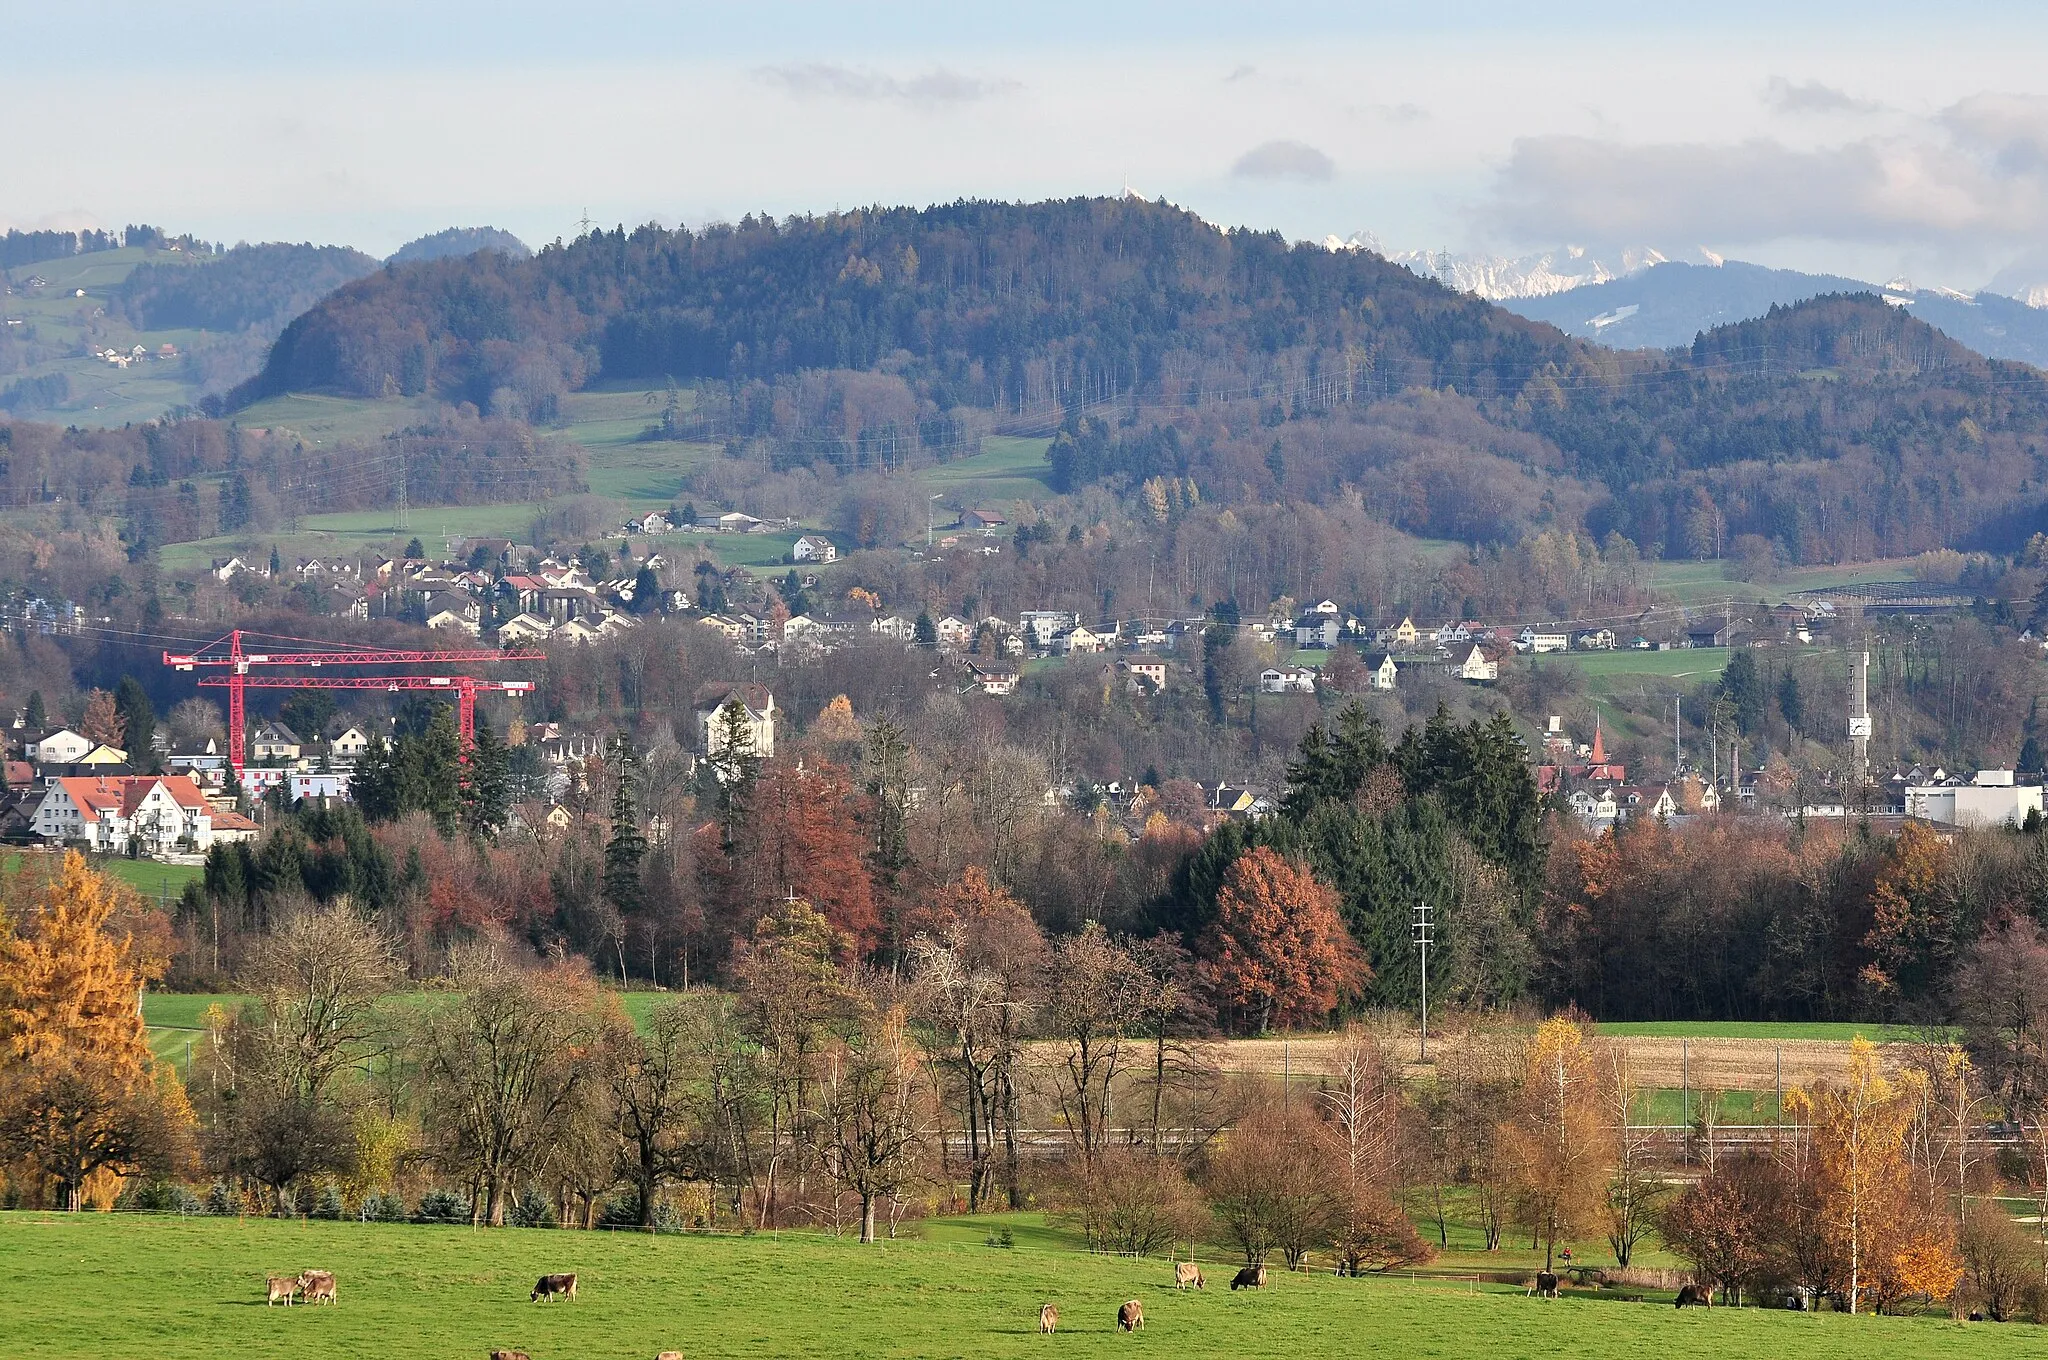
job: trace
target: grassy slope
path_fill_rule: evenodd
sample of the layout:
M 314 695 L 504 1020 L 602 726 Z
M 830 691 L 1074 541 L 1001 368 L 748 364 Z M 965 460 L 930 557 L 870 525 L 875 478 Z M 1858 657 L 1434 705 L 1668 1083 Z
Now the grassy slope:
M 1561 1356 L 1593 1360 L 1677 1351 L 1696 1358 L 1777 1354 L 1840 1357 L 1993 1355 L 2033 1339 L 2016 1328 L 1959 1328 L 1932 1321 L 1608 1305 L 1577 1297 L 1544 1304 L 1500 1288 L 1472 1294 L 1452 1285 L 1277 1275 L 1266 1292 L 1176 1292 L 1165 1284 L 1166 1263 L 1075 1255 L 1022 1235 L 1015 1250 L 905 1241 L 864 1248 L 847 1241 L 796 1235 L 729 1239 L 309 1223 L 11 1214 L 0 1216 L 0 1253 L 10 1284 L 0 1295 L 0 1332 L 11 1360 L 146 1354 L 158 1360 L 210 1357 L 476 1357 L 503 1346 L 546 1360 L 575 1356 L 645 1357 L 672 1347 L 689 1356 L 986 1356 L 1147 1351 L 1178 1356 Z M 262 1275 L 317 1266 L 336 1270 L 339 1302 L 331 1307 L 265 1308 Z M 537 1274 L 565 1270 L 580 1274 L 577 1304 L 533 1305 L 526 1296 Z M 1147 1330 L 1125 1338 L 1112 1327 L 1116 1303 L 1135 1296 L 1145 1304 Z M 1062 1334 L 1052 1343 L 1036 1335 L 1037 1307 L 1050 1299 L 1062 1308 Z
M 1776 581 L 1763 584 L 1728 579 L 1720 562 L 1660 561 L 1646 564 L 1647 582 L 1654 588 L 1687 603 L 1732 599 L 1746 604 L 1761 599 L 1771 603 L 1783 602 L 1795 592 L 1911 578 L 1911 559 L 1888 559 L 1859 564 L 1795 569 L 1782 573 Z

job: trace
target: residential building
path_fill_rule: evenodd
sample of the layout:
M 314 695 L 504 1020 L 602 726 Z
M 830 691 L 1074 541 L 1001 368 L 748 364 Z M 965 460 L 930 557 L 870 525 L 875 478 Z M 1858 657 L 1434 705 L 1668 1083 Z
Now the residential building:
M 1311 694 L 1315 692 L 1316 673 L 1310 668 L 1298 666 L 1281 668 L 1268 668 L 1260 674 L 1260 687 L 1263 692 L 1271 694 L 1286 694 L 1290 693 Z
M 352 763 L 366 750 L 370 740 L 368 734 L 358 727 L 351 726 L 329 743 L 329 755 L 338 762 Z
M 1334 614 L 1315 614 L 1311 613 L 1297 620 L 1294 625 L 1295 644 L 1298 648 L 1327 650 L 1337 646 L 1341 632 L 1341 620 Z
M 259 763 L 278 763 L 299 760 L 303 743 L 300 737 L 288 727 L 279 722 L 261 722 L 251 731 L 248 741 L 249 759 Z
M 138 853 L 155 857 L 179 852 L 203 853 L 214 841 L 214 810 L 190 778 L 179 775 L 162 776 L 96 777 L 61 778 L 50 783 L 31 821 L 37 836 L 54 843 L 81 843 L 95 852 L 110 854 Z
M 701 744 L 705 754 L 715 756 L 726 748 L 728 740 L 726 709 L 735 706 L 741 715 L 750 738 L 750 752 L 754 757 L 765 758 L 774 756 L 776 711 L 773 694 L 765 686 L 733 686 L 712 692 L 696 709 Z
M 1057 635 L 1053 640 L 1052 650 L 1057 654 L 1068 656 L 1099 653 L 1104 650 L 1105 637 L 1082 626 L 1076 626 Z
M 1615 635 L 1610 629 L 1601 628 L 1582 632 L 1574 639 L 1574 646 L 1580 650 L 1615 650 L 1617 644 Z
M 972 684 L 988 695 L 1000 697 L 1014 693 L 1019 681 L 1019 673 L 1015 666 L 999 662 L 977 660 L 968 664 L 968 671 Z
M 1384 691 L 1393 691 L 1397 686 L 1398 668 L 1392 655 L 1388 653 L 1379 653 L 1376 658 L 1368 657 L 1366 661 L 1366 668 L 1372 688 Z
M 1492 682 L 1498 680 L 1498 662 L 1490 658 L 1479 644 L 1473 643 L 1457 666 L 1456 674 L 1465 681 L 1480 683 Z
M 1040 651 L 1051 651 L 1055 637 L 1061 633 L 1078 626 L 1080 621 L 1077 614 L 1063 610 L 1026 610 L 1019 614 L 1018 627 L 1033 648 Z
M 998 512 L 984 509 L 970 509 L 962 514 L 960 522 L 964 528 L 978 530 L 984 533 L 990 533 L 1008 523 L 1007 518 Z
M 1118 662 L 1117 670 L 1127 678 L 1127 687 L 1134 691 L 1141 692 L 1147 689 L 1151 692 L 1163 692 L 1166 686 L 1167 666 L 1164 661 L 1139 659 Z
M 67 765 L 79 762 L 97 743 L 75 731 L 65 728 L 49 733 L 27 747 L 28 758 L 39 765 Z
M 824 564 L 836 561 L 839 555 L 836 545 L 829 539 L 819 535 L 803 535 L 796 540 L 791 549 L 791 560 L 795 562 Z
M 1547 631 L 1540 632 L 1533 628 L 1524 628 L 1515 640 L 1516 650 L 1536 654 L 1567 651 L 1570 645 L 1569 635 L 1563 632 Z

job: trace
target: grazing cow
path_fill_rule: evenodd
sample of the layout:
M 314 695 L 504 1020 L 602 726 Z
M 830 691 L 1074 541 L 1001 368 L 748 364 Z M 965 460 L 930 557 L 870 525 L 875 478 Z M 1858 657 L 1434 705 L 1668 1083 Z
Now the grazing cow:
M 1248 1265 L 1240 1269 L 1233 1279 L 1230 1287 L 1233 1292 L 1241 1288 L 1263 1289 L 1266 1284 L 1266 1271 L 1264 1262 Z
M 335 1277 L 331 1272 L 320 1270 L 307 1270 L 297 1277 L 302 1297 L 309 1304 L 322 1302 L 337 1303 Z
M 300 1289 L 301 1282 L 298 1277 L 284 1276 L 267 1276 L 268 1297 L 266 1306 L 273 1306 L 281 1299 L 287 1307 L 291 1306 L 294 1294 Z
M 1709 1286 L 1694 1284 L 1686 1284 L 1679 1291 L 1675 1300 L 1674 1307 L 1681 1309 L 1688 1306 L 1712 1306 L 1713 1289 Z
M 492 1350 L 490 1354 L 490 1360 L 529 1360 L 527 1353 L 509 1350 Z
M 654 1360 L 683 1360 L 682 1354 L 677 1351 L 670 1350 L 659 1353 Z
M 575 1273 L 545 1275 L 539 1278 L 530 1295 L 530 1301 L 551 1301 L 555 1296 L 564 1295 L 573 1303 L 577 1293 L 577 1277 Z
M 1053 1304 L 1048 1302 L 1041 1307 L 1039 1318 L 1039 1334 L 1050 1335 L 1055 1333 L 1059 1318 L 1058 1308 Z
M 1144 1319 L 1141 1303 L 1134 1299 L 1120 1305 L 1117 1317 L 1117 1325 L 1120 1330 L 1130 1332 L 1143 1329 Z
M 1538 1296 L 1552 1299 L 1556 1298 L 1559 1286 L 1559 1276 L 1549 1271 L 1541 1271 L 1535 1277 L 1534 1291 Z
M 1176 1288 L 1184 1290 L 1190 1283 L 1199 1290 L 1205 1288 L 1205 1281 L 1199 1266 L 1193 1262 L 1182 1263 L 1176 1262 L 1174 1266 Z

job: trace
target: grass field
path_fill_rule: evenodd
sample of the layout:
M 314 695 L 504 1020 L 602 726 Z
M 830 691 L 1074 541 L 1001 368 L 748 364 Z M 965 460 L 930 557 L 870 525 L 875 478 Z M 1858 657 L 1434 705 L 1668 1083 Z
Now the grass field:
M 846 1239 L 794 1234 L 712 1238 L 295 1222 L 13 1213 L 0 1215 L 0 1254 L 9 1282 L 0 1293 L 0 1333 L 9 1360 L 80 1360 L 140 1354 L 163 1360 L 222 1357 L 483 1358 L 492 1348 L 520 1349 L 536 1359 L 649 1356 L 670 1348 L 690 1357 L 921 1356 L 1148 1353 L 1175 1356 L 1567 1357 L 1600 1360 L 1679 1352 L 1695 1360 L 1789 1354 L 1845 1360 L 1895 1355 L 1974 1357 L 2042 1349 L 2035 1334 L 2017 1327 L 1959 1327 L 1940 1321 L 1626 1304 L 1569 1294 L 1555 1304 L 1526 1299 L 1519 1288 L 1408 1280 L 1355 1281 L 1274 1273 L 1267 1291 L 1231 1293 L 1217 1277 L 1204 1292 L 1173 1291 L 1166 1262 L 1080 1255 L 1049 1234 L 1017 1233 L 1013 1250 L 991 1249 L 974 1241 L 983 1225 L 864 1248 Z M 312 1267 L 336 1272 L 338 1303 L 328 1307 L 266 1308 L 262 1276 Z M 527 1300 L 535 1276 L 562 1270 L 579 1274 L 579 1302 L 538 1306 Z M 1130 1297 L 1145 1305 L 1146 1329 L 1126 1337 L 1113 1329 L 1116 1304 Z M 1037 1308 L 1050 1300 L 1062 1310 L 1056 1339 L 1036 1334 Z
M 1685 1038 L 1846 1042 L 1859 1036 L 1875 1042 L 1909 1041 L 1918 1037 L 1917 1031 L 1863 1023 L 1839 1022 L 1658 1021 L 1603 1023 L 1596 1027 L 1601 1036 L 1623 1038 Z
M 958 509 L 988 508 L 1006 512 L 1010 504 L 1019 500 L 1038 502 L 1052 496 L 1044 457 L 1050 442 L 1044 439 L 991 436 L 983 440 L 983 451 L 971 458 L 936 465 L 921 471 L 917 478 L 929 494 L 944 495 L 946 505 Z
M 1729 579 L 1721 562 L 1658 561 L 1645 564 L 1648 585 L 1687 604 L 1727 598 L 1747 603 L 1762 599 L 1769 603 L 1780 603 L 1797 592 L 1911 578 L 1911 559 L 1887 559 L 1859 564 L 1792 569 L 1781 574 L 1776 581 L 1762 584 Z

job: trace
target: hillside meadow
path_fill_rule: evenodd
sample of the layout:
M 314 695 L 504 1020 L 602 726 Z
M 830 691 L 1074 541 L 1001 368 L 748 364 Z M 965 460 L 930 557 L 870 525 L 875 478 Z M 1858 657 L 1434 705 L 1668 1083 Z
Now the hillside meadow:
M 1023 1232 L 1012 1250 L 954 1241 L 893 1241 L 870 1247 L 811 1233 L 718 1238 L 246 1220 L 0 1213 L 0 1337 L 9 1360 L 65 1360 L 146 1354 L 156 1360 L 475 1357 L 506 1347 L 539 1359 L 649 1356 L 668 1348 L 690 1357 L 1101 1355 L 1143 1352 L 1180 1357 L 1371 1355 L 1611 1360 L 1680 1352 L 1692 1360 L 1789 1354 L 1831 1358 L 2048 1354 L 2048 1335 L 2029 1327 L 1747 1310 L 1675 1310 L 1667 1304 L 1568 1294 L 1555 1303 L 1528 1299 L 1519 1288 L 1445 1280 L 1357 1280 L 1275 1273 L 1267 1291 L 1232 1293 L 1219 1261 L 1204 1292 L 1176 1293 L 1166 1261 L 1084 1256 Z M 262 1277 L 312 1267 L 336 1272 L 339 1302 L 330 1307 L 266 1307 Z M 536 1305 L 527 1299 L 536 1275 L 562 1271 L 579 1274 L 579 1302 Z M 1142 1301 L 1148 1326 L 1131 1337 L 1114 1332 L 1115 1306 L 1126 1297 Z M 1057 1338 L 1036 1334 L 1037 1309 L 1051 1300 L 1063 1314 Z

